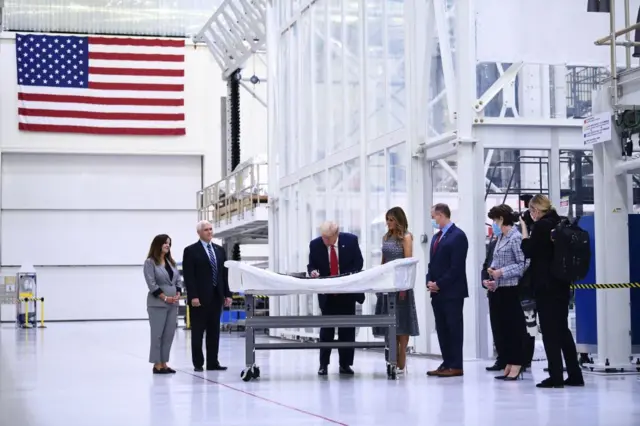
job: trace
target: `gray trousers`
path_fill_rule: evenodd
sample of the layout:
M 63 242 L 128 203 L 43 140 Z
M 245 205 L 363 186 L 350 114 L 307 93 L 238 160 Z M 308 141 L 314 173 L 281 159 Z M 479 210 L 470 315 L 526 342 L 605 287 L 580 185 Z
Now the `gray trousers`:
M 169 306 L 165 307 L 146 307 L 149 315 L 151 337 L 149 363 L 165 363 L 169 361 L 170 352 L 177 326 L 177 320 L 178 310 L 177 306 Z

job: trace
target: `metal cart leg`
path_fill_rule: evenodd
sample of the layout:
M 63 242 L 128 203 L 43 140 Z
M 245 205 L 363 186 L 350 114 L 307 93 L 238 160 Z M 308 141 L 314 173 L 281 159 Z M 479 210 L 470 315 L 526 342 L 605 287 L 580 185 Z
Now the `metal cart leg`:
M 260 370 L 255 364 L 255 334 L 253 326 L 251 325 L 251 320 L 254 316 L 255 312 L 255 300 L 253 295 L 245 294 L 246 325 L 245 328 L 245 364 L 246 368 L 241 372 L 241 377 L 243 381 L 249 381 L 252 379 L 260 377 Z
M 392 325 L 388 327 L 387 338 L 387 343 L 389 352 L 387 372 L 389 379 L 394 380 L 396 379 L 397 353 L 398 348 L 396 334 L 396 324 L 395 320 L 396 316 L 396 293 L 389 293 L 387 299 L 388 315 L 394 319 Z

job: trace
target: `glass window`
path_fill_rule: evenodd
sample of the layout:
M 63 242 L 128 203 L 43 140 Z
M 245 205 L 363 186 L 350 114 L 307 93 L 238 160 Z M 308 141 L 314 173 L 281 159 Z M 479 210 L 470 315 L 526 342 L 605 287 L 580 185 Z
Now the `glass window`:
M 384 52 L 384 47 L 383 43 L 385 30 L 383 16 L 383 0 L 366 0 L 367 38 L 366 42 L 367 48 L 366 54 L 367 56 L 366 82 L 367 88 L 367 103 L 366 107 L 367 115 L 367 140 L 375 139 L 385 133 L 387 128 L 385 112 L 386 92 Z
M 350 232 L 361 238 L 362 234 L 362 214 L 361 193 L 362 189 L 360 171 L 361 173 L 360 158 L 354 158 L 344 164 L 343 195 L 343 204 L 345 209 L 345 213 L 343 217 L 343 228 L 348 232 Z
M 389 208 L 395 206 L 399 206 L 406 210 L 407 206 L 407 186 L 406 153 L 406 143 L 402 143 L 389 149 L 387 157 L 387 166 L 389 194 L 390 203 Z
M 360 115 L 361 93 L 361 69 L 362 65 L 361 54 L 361 50 L 362 26 L 360 18 L 360 2 L 357 1 L 353 2 L 344 2 L 345 8 L 345 38 L 344 42 L 345 46 L 346 90 L 345 96 L 346 108 L 346 141 L 345 146 L 350 146 L 358 144 L 360 140 L 361 119 Z
M 329 29 L 329 36 L 331 41 L 329 45 L 330 53 L 331 96 L 329 104 L 332 114 L 332 131 L 331 135 L 332 139 L 331 148 L 332 153 L 338 150 L 344 145 L 344 101 L 345 97 L 344 90 L 344 75 L 343 22 L 342 16 L 343 4 L 343 0 L 330 0 L 329 13 L 330 24 Z
M 299 80 L 298 55 L 302 52 L 298 47 L 300 30 L 297 23 L 286 33 L 290 34 L 289 38 L 290 50 L 288 65 L 288 83 L 284 85 L 289 87 L 289 113 L 286 115 L 289 126 L 289 142 L 287 148 L 287 174 L 297 171 L 299 166 L 298 161 L 299 137 L 298 130 L 300 108 L 301 92 L 299 89 Z
M 288 247 L 288 259 L 287 272 L 298 272 L 300 263 L 299 254 L 299 249 L 300 241 L 298 237 L 299 223 L 298 213 L 299 197 L 298 184 L 293 184 L 290 189 L 289 210 L 289 216 L 287 219 L 286 227 L 283 229 L 288 229 L 292 231 L 287 233 L 289 242 Z
M 318 0 L 311 8 L 311 12 L 314 20 L 313 25 L 314 30 L 312 35 L 314 38 L 314 60 L 315 64 L 313 82 L 314 80 L 314 98 L 313 102 L 315 125 L 314 123 L 315 135 L 315 144 L 312 148 L 312 156 L 313 160 L 317 161 L 325 158 L 328 134 L 327 129 L 330 115 L 328 112 L 328 98 L 330 91 L 327 61 L 328 40 L 326 23 L 327 5 L 327 0 Z
M 289 173 L 287 157 L 287 151 L 289 148 L 290 143 L 289 124 L 292 111 L 290 104 L 290 93 L 291 89 L 289 84 L 279 84 L 279 94 L 278 92 L 279 105 L 282 119 L 278 123 L 279 130 L 278 132 L 280 136 L 279 140 L 278 153 L 279 159 L 278 168 L 280 177 L 287 175 Z M 281 44 L 279 52 L 279 67 L 282 77 L 282 81 L 285 82 L 289 80 L 289 49 L 288 42 L 290 33 L 286 32 L 281 39 Z
M 313 101 L 313 94 L 308 91 L 309 84 L 313 79 L 312 58 L 313 58 L 311 30 L 311 13 L 307 12 L 302 15 L 300 20 L 299 61 L 299 66 L 300 76 L 298 82 L 299 88 L 298 92 L 300 105 L 298 122 L 299 127 L 298 131 L 299 135 L 298 143 L 299 145 L 300 167 L 304 167 L 313 161 L 312 154 L 312 150 L 308 148 L 312 141 Z
M 344 197 L 343 185 L 344 173 L 344 164 L 339 165 L 329 169 L 329 187 L 327 203 L 327 208 L 328 212 L 327 219 L 336 222 L 343 228 L 344 207 L 343 203 Z
M 368 205 L 369 239 L 370 244 L 369 259 L 368 265 L 372 266 L 380 264 L 381 260 L 381 240 L 386 226 L 384 214 L 388 209 L 387 205 L 386 188 L 386 175 L 385 152 L 381 151 L 368 157 L 368 192 Z
M 327 209 L 326 205 L 327 201 L 326 180 L 326 172 L 322 171 L 313 175 L 314 186 L 313 197 L 314 203 L 313 207 L 314 215 L 314 220 L 313 224 L 314 232 L 316 236 L 320 234 L 319 228 L 322 223 L 327 220 Z
M 389 98 L 385 109 L 388 113 L 388 131 L 390 132 L 404 127 L 406 123 L 405 63 L 405 53 L 404 46 L 405 40 L 404 5 L 404 1 L 389 0 L 385 0 L 387 7 L 387 35 L 388 81 L 388 93 Z

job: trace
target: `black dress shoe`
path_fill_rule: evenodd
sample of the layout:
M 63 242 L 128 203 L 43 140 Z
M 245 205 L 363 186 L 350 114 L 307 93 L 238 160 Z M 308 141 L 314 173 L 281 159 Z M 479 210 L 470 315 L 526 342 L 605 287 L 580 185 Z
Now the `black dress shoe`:
M 537 388 L 564 388 L 564 383 L 562 382 L 556 382 L 551 379 L 552 378 L 547 378 L 541 382 L 536 385 Z
M 176 372 L 177 371 L 169 367 L 167 367 L 164 369 L 167 373 L 168 374 L 175 374 Z
M 565 387 L 566 386 L 577 387 L 581 387 L 585 386 L 585 383 L 583 377 L 573 377 L 569 376 L 564 382 Z
M 153 370 L 153 374 L 169 374 L 169 372 L 164 369 L 158 369 L 154 367 L 151 369 Z
M 228 367 L 217 364 L 219 365 L 211 366 L 207 366 L 206 370 L 207 369 L 209 371 L 226 371 Z
M 321 376 L 327 376 L 328 372 L 327 366 L 320 366 L 319 370 L 318 371 L 318 375 Z
M 354 372 L 350 366 L 341 366 L 339 370 L 339 374 L 346 375 L 354 375 Z
M 204 371 L 203 367 L 194 367 L 194 371 L 197 372 L 202 372 Z
M 501 371 L 507 366 L 503 365 L 502 365 L 497 362 L 492 365 L 493 366 L 486 367 L 486 371 L 492 372 Z

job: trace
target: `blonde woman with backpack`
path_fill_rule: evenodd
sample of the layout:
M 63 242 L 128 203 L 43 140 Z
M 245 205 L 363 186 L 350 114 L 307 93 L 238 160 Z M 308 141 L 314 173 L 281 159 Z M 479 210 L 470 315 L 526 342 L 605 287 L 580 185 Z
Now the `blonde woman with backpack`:
M 534 297 L 535 298 L 543 341 L 547 358 L 550 377 L 537 384 L 538 388 L 561 388 L 565 386 L 584 386 L 584 379 L 579 365 L 575 342 L 569 327 L 568 319 L 571 290 L 569 281 L 559 279 L 552 274 L 552 268 L 554 257 L 554 245 L 551 234 L 561 219 L 547 196 L 543 195 L 535 195 L 529 203 L 529 210 L 534 223 L 529 234 L 523 219 L 521 219 L 523 241 L 521 247 L 523 252 L 530 261 L 529 269 Z M 563 372 L 563 356 L 569 377 L 564 381 Z

